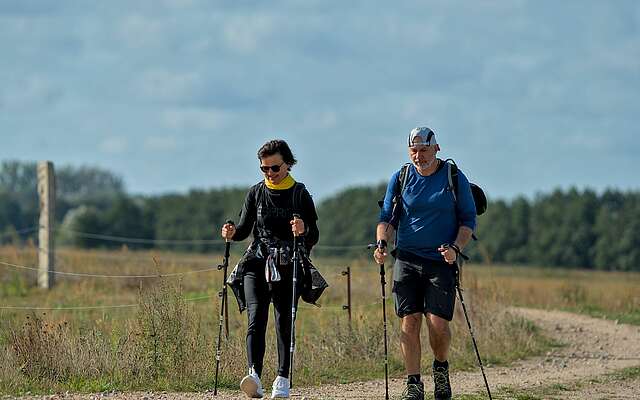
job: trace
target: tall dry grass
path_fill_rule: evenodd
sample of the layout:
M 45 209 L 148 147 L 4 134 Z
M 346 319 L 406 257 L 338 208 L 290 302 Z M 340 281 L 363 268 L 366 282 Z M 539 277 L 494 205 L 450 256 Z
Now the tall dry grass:
M 474 274 L 477 278 L 477 290 L 483 293 L 483 297 L 489 296 L 497 303 L 546 309 L 559 309 L 583 313 L 595 316 L 618 320 L 625 323 L 640 324 L 640 294 L 637 289 L 640 285 L 640 272 L 610 272 L 560 269 L 554 268 L 530 268 L 503 266 L 501 267 L 484 267 L 474 268 Z
M 36 313 L 3 310 L 0 320 L 0 343 L 6 361 L 0 364 L 0 391 L 11 394 L 70 390 L 97 391 L 116 389 L 201 390 L 212 388 L 215 369 L 215 350 L 220 302 L 217 293 L 223 280 L 219 271 L 188 274 L 180 278 L 112 279 L 77 277 L 59 277 L 57 286 L 48 292 L 33 288 L 35 274 L 2 268 L 0 272 L 0 299 L 3 305 L 55 306 L 136 305 L 130 308 Z M 296 382 L 303 385 L 380 378 L 383 372 L 382 320 L 378 268 L 368 260 L 320 259 L 315 262 L 332 285 L 322 298 L 323 307 L 319 309 L 302 303 L 297 326 Z M 503 363 L 543 351 L 549 345 L 533 324 L 508 312 L 510 305 L 528 305 L 553 308 L 592 300 L 592 293 L 608 293 L 601 307 L 613 307 L 627 297 L 627 283 L 637 277 L 624 275 L 588 280 L 589 273 L 577 278 L 573 273 L 476 267 L 471 266 L 464 273 L 465 298 L 482 356 L 488 364 Z M 117 252 L 95 251 L 59 251 L 58 270 L 117 275 L 158 275 L 199 270 L 219 263 L 221 256 L 200 256 L 155 252 L 132 252 L 125 249 Z M 234 298 L 230 297 L 230 336 L 222 342 L 221 387 L 236 388 L 246 369 L 244 341 L 246 315 L 237 313 Z M 474 368 L 476 362 L 460 305 L 454 316 L 451 360 L 453 368 Z M 399 320 L 393 314 L 393 303 L 388 301 L 390 372 L 397 376 L 404 375 L 399 349 Z M 1 248 L 0 260 L 23 265 L 35 265 L 35 251 L 31 249 Z M 276 360 L 274 329 L 270 321 L 268 333 L 264 376 L 267 381 L 275 376 Z M 346 281 L 340 273 L 348 262 L 352 270 L 353 321 L 350 325 L 341 306 L 346 303 Z M 426 333 L 423 328 L 423 365 L 425 372 L 431 364 Z M 575 290 L 568 290 L 567 285 L 577 285 Z

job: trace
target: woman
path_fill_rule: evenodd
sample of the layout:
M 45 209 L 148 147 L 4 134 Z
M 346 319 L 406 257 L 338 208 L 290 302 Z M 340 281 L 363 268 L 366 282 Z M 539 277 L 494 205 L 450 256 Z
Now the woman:
M 249 373 L 241 381 L 240 388 L 248 397 L 259 398 L 264 395 L 261 382 L 269 304 L 273 301 L 278 352 L 278 374 L 273 383 L 271 398 L 289 398 L 289 382 L 292 286 L 293 263 L 292 259 L 294 235 L 299 237 L 298 242 L 308 253 L 318 240 L 317 216 L 312 198 L 302 183 L 297 183 L 289 173 L 296 160 L 286 142 L 282 140 L 271 140 L 263 145 L 257 153 L 265 179 L 251 187 L 245 198 L 238 225 L 226 224 L 222 227 L 222 237 L 236 241 L 245 240 L 251 232 L 254 239 L 229 280 L 238 282 L 234 289 L 242 312 L 245 301 L 248 312 L 248 323 L 246 344 Z M 294 219 L 294 213 L 300 217 Z

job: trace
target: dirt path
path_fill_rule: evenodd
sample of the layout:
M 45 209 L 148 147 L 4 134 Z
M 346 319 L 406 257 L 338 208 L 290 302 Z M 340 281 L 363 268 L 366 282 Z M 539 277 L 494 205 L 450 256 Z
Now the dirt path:
M 563 312 L 526 309 L 515 309 L 514 311 L 535 322 L 548 335 L 566 346 L 555 349 L 543 357 L 537 357 L 518 362 L 508 367 L 486 368 L 487 377 L 493 391 L 496 395 L 503 389 L 510 389 L 511 393 L 524 393 L 555 385 L 569 386 L 586 382 L 627 367 L 640 366 L 640 327 L 617 324 L 611 321 Z M 587 385 L 573 392 L 564 392 L 560 394 L 549 394 L 549 398 L 612 399 L 640 399 L 640 378 L 632 381 L 614 382 Z M 372 393 L 381 393 L 384 399 L 384 381 L 375 381 L 317 388 L 300 389 L 296 392 L 309 398 L 361 399 L 372 398 Z M 451 378 L 454 394 L 486 393 L 482 377 L 479 371 L 454 373 Z M 390 393 L 392 397 L 399 396 L 404 387 L 404 380 L 395 378 L 390 384 Z M 425 390 L 431 390 L 431 385 L 425 385 Z M 545 398 L 543 394 L 538 395 Z
M 534 398 L 555 399 L 640 399 L 640 378 L 616 380 L 604 376 L 628 367 L 640 366 L 640 327 L 618 324 L 611 321 L 563 312 L 526 309 L 514 309 L 513 311 L 535 322 L 549 336 L 565 345 L 550 352 L 544 356 L 524 360 L 507 367 L 493 367 L 485 370 L 495 399 L 517 398 L 521 395 L 530 393 Z M 294 388 L 293 399 L 365 399 L 384 398 L 384 380 L 303 388 Z M 106 398 L 120 400 L 138 399 L 142 400 L 161 399 L 200 399 L 207 398 L 223 400 L 244 399 L 238 392 L 224 392 L 215 397 L 210 393 L 120 393 L 108 395 L 82 395 L 50 396 L 49 398 L 65 397 L 69 399 Z M 480 371 L 453 373 L 451 379 L 455 398 L 461 394 L 486 394 Z M 391 379 L 390 392 L 392 398 L 399 398 L 404 386 L 403 379 Z M 425 385 L 426 392 L 432 390 L 432 385 L 428 381 Z

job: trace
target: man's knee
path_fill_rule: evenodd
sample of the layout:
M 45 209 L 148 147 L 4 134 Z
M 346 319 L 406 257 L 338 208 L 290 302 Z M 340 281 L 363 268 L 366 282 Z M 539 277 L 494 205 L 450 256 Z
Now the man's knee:
M 445 319 L 432 314 L 427 314 L 427 323 L 429 327 L 430 332 L 439 336 L 446 336 L 450 335 L 449 322 Z
M 412 314 L 402 317 L 402 331 L 408 334 L 419 333 L 422 320 L 422 314 L 418 313 L 414 313 L 416 314 Z

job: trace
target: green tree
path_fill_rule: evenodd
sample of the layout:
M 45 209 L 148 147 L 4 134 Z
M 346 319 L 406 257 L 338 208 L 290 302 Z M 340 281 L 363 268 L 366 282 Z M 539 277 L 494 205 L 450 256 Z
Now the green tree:
M 591 268 L 593 264 L 593 247 L 596 240 L 593 230 L 597 212 L 597 199 L 594 192 L 588 190 L 582 193 L 573 188 L 566 193 L 560 190 L 555 190 L 551 195 L 545 196 L 539 195 L 532 210 L 530 223 L 531 229 L 531 242 L 530 246 L 532 258 L 528 261 L 542 265 L 557 265 L 573 267 Z
M 596 239 L 594 246 L 594 267 L 601 270 L 616 269 L 618 264 L 614 261 L 618 258 L 619 250 L 619 242 L 621 235 L 620 228 L 624 226 L 624 220 L 623 211 L 627 197 L 619 191 L 608 190 L 601 196 L 600 205 L 598 209 L 594 226 L 594 232 Z
M 106 235 L 142 239 L 153 239 L 154 230 L 150 220 L 144 210 L 144 201 L 141 199 L 137 200 L 124 196 L 118 196 L 100 218 L 102 225 L 102 233 Z M 152 247 L 152 243 L 140 243 L 131 241 L 126 244 L 131 248 Z M 123 244 L 120 242 L 106 242 L 106 246 L 113 247 L 118 247 Z
M 68 211 L 81 205 L 90 205 L 99 210 L 106 210 L 117 196 L 124 196 L 124 186 L 121 178 L 111 172 L 98 168 L 84 166 L 80 167 L 62 166 L 56 169 L 56 221 L 61 222 Z M 13 218 L 20 221 L 20 225 L 13 225 L 17 229 L 38 226 L 39 208 L 39 200 L 37 190 L 37 162 L 11 160 L 0 163 L 0 191 L 8 193 L 11 200 L 20 204 L 19 217 Z
M 622 211 L 623 224 L 621 227 L 621 234 L 617 245 L 618 253 L 614 259 L 613 269 L 627 271 L 636 270 L 640 270 L 640 202 L 636 193 L 627 203 Z
M 221 240 L 218 232 L 224 221 L 230 218 L 238 223 L 237 217 L 242 206 L 247 189 L 243 188 L 229 188 L 218 190 L 205 191 L 199 190 L 193 190 L 186 194 L 170 194 L 151 200 L 149 206 L 155 221 L 154 228 L 156 238 L 162 240 Z M 160 244 L 160 247 L 180 250 L 205 251 L 214 248 L 210 245 L 205 243 L 188 243 L 184 244 Z
M 12 243 L 19 242 L 19 235 L 16 231 L 16 227 L 22 226 L 20 207 L 19 204 L 10 194 L 0 190 L 0 245 L 8 243 Z
M 486 212 L 477 221 L 476 233 L 480 243 L 471 247 L 468 251 L 470 257 L 475 260 L 482 260 L 489 263 L 494 262 L 505 262 L 505 254 L 510 245 L 511 222 L 508 204 L 502 200 L 498 200 L 489 204 Z
M 344 190 L 332 197 L 325 200 L 318 205 L 317 210 L 319 218 L 318 227 L 320 231 L 320 245 L 329 246 L 354 246 L 354 249 L 330 249 L 324 250 L 320 246 L 317 251 L 325 255 L 343 255 L 348 253 L 355 254 L 364 254 L 367 244 L 375 241 L 375 230 L 378 222 L 380 210 L 377 201 L 383 197 L 386 189 L 386 183 L 373 187 L 356 187 Z
M 530 259 L 529 250 L 531 207 L 527 199 L 523 197 L 517 197 L 511 204 L 510 214 L 510 228 L 508 234 L 508 246 L 505 252 L 505 262 L 510 263 L 516 263 L 520 264 L 525 263 Z
M 59 237 L 63 243 L 68 243 L 78 247 L 85 248 L 106 247 L 106 242 L 93 238 L 83 236 L 81 233 L 90 233 L 95 234 L 104 232 L 105 228 L 105 224 L 102 217 L 102 213 L 94 207 L 82 205 L 69 211 L 66 215 L 62 223 L 63 230 Z

